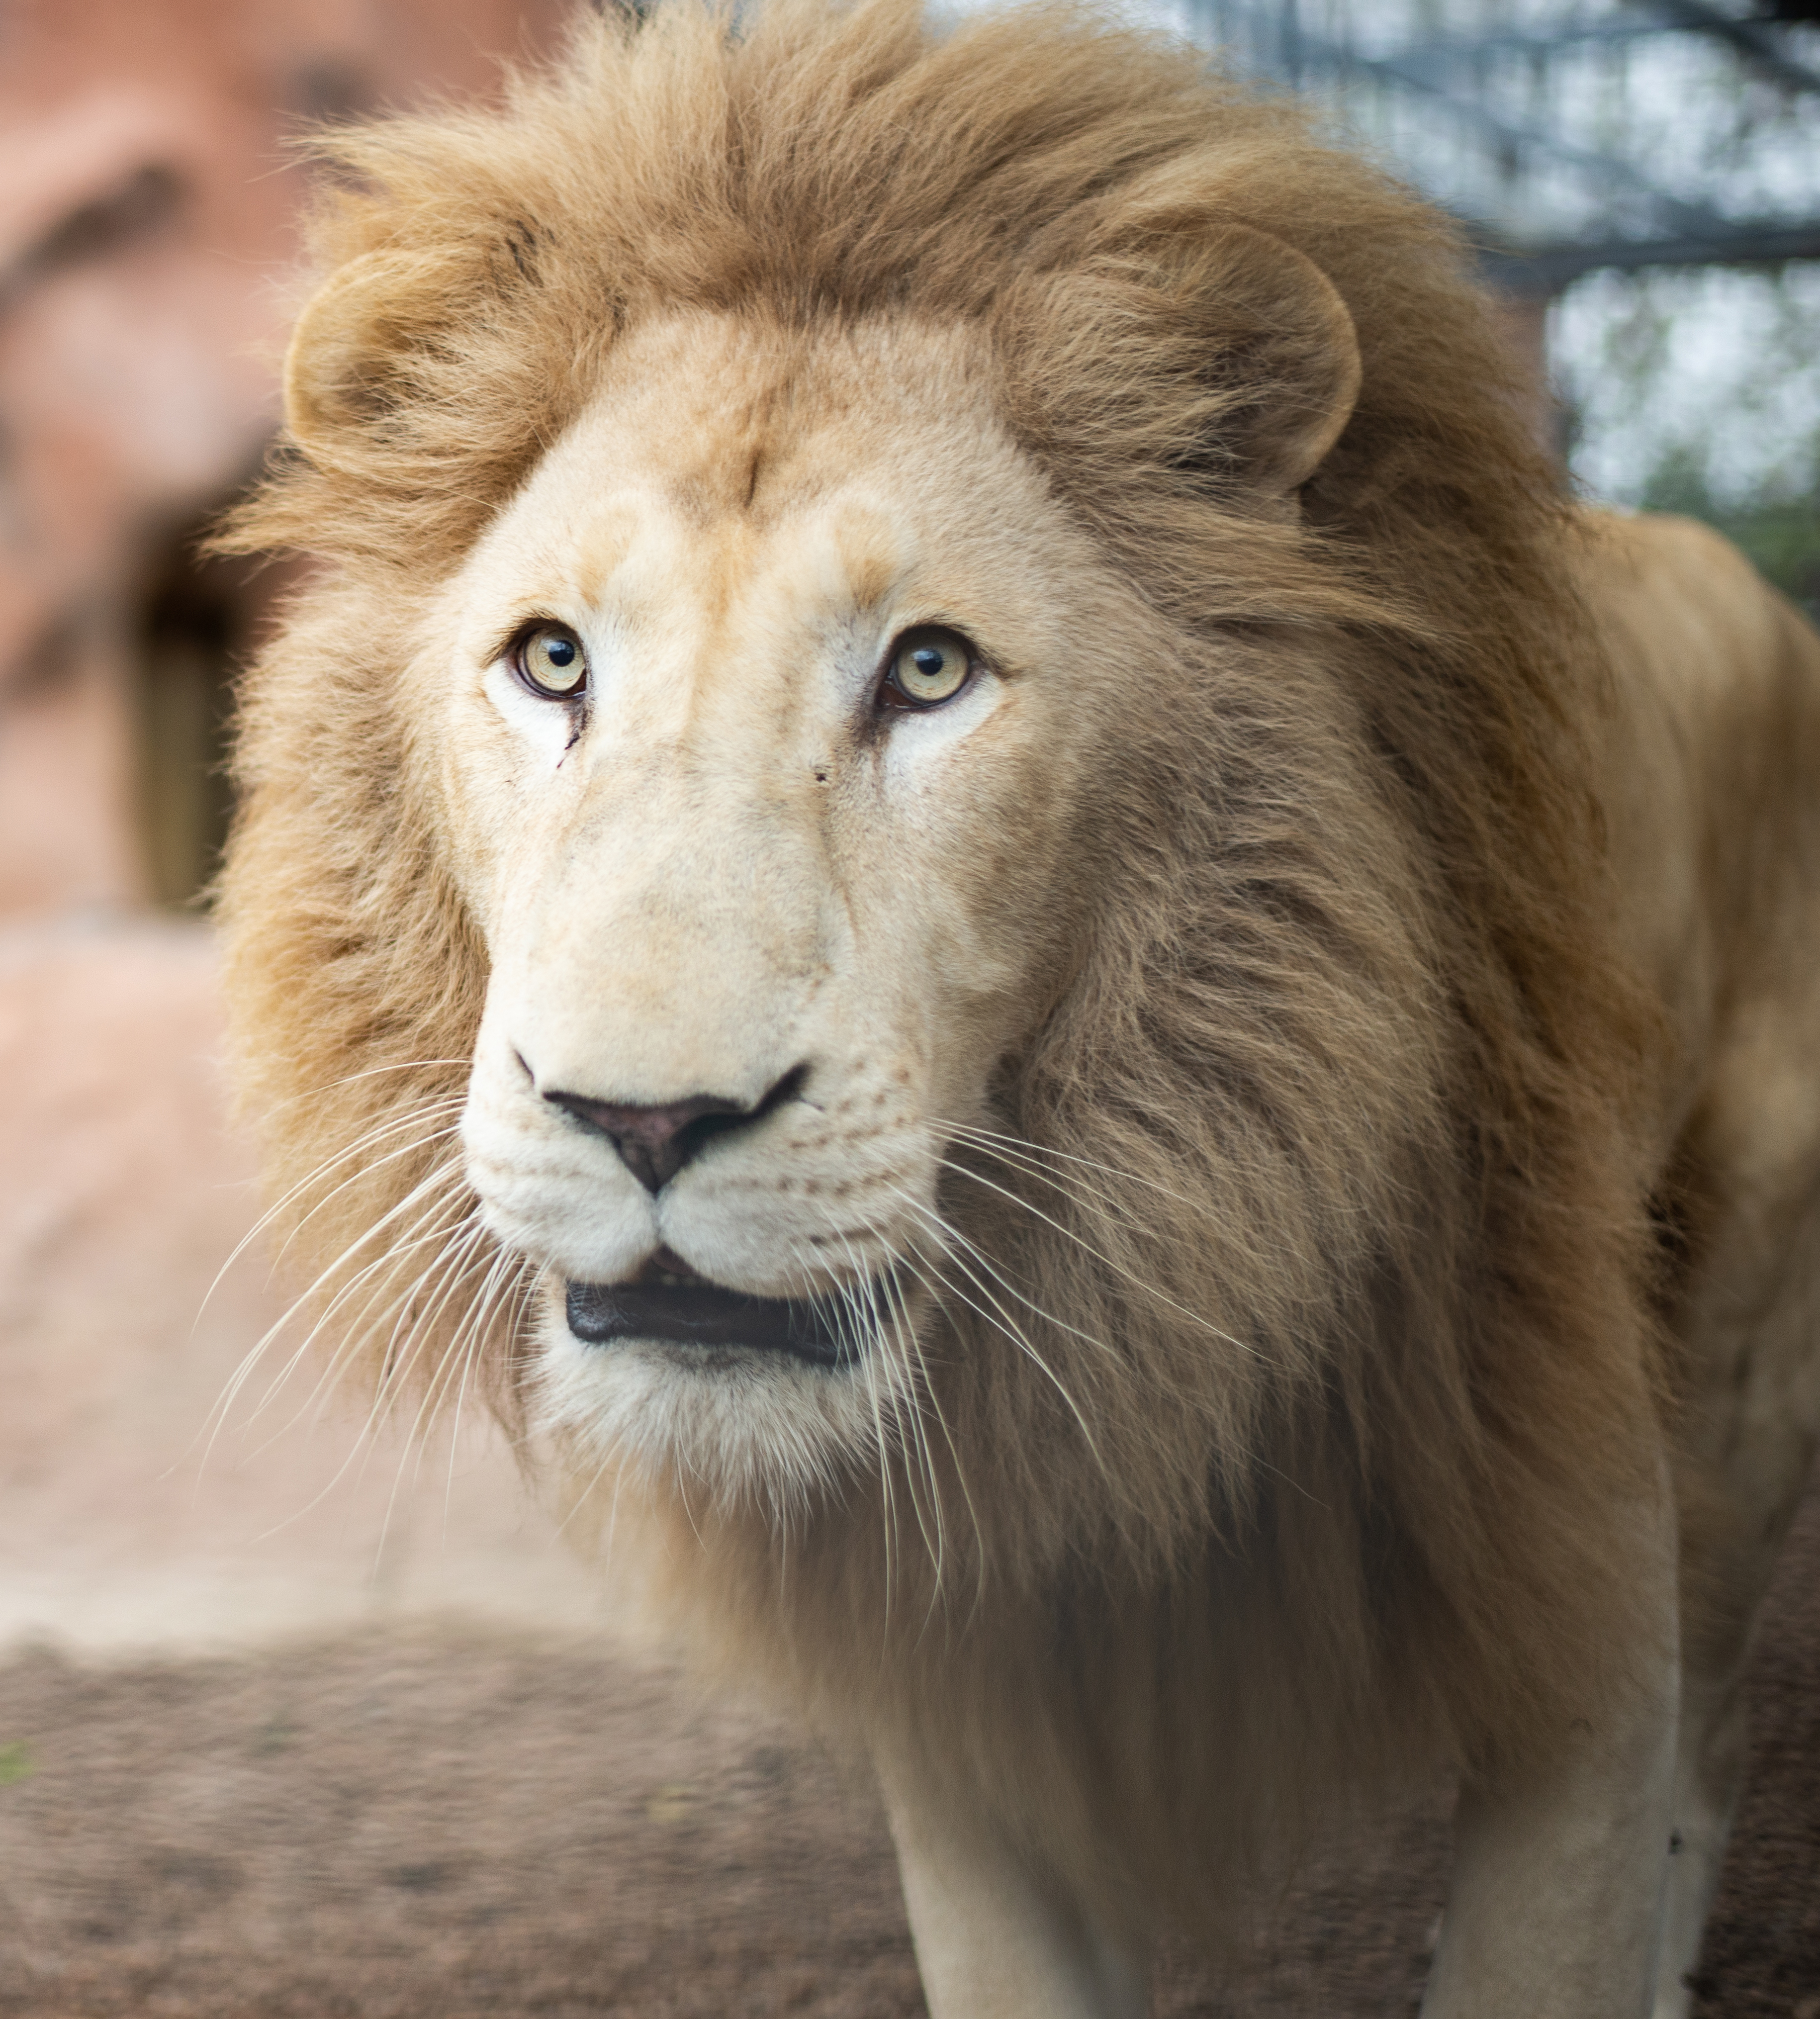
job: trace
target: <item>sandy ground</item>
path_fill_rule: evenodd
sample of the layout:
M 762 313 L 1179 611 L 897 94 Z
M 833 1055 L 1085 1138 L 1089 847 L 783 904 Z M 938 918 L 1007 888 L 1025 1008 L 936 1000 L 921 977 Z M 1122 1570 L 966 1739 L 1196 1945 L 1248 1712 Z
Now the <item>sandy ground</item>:
M 200 929 L 146 926 L 0 934 L 0 2019 L 178 2014 L 204 2019 L 462 2019 L 486 2015 L 912 2014 L 922 2010 L 884 1832 L 868 1788 L 755 1707 L 705 1705 L 627 1637 L 520 1494 L 506 1455 L 477 1435 L 411 1469 L 395 1439 L 350 1466 L 351 1426 L 339 1415 L 285 1430 L 300 1393 L 248 1426 L 245 1404 L 202 1467 L 194 1437 L 232 1368 L 282 1312 L 259 1263 L 237 1265 L 197 1316 L 211 1278 L 253 1217 L 244 1156 L 220 1122 L 212 952 Z M 1701 2014 L 1820 2019 L 1820 1502 L 1815 1503 L 1785 1559 L 1757 1663 L 1753 1775 L 1701 1979 Z M 1165 1959 L 1158 2015 L 1385 2015 L 1412 2011 L 1445 1872 L 1445 1818 L 1434 1803 L 1325 1851 L 1285 1898 L 1259 1904 L 1254 1942 L 1219 1969 L 1183 1950 Z
M 212 1659 L 77 1663 L 49 1649 L 18 1656 L 0 1674 L 0 2007 L 6 2019 L 479 2019 L 509 2014 L 658 2019 L 796 2014 L 835 2019 L 905 2019 L 922 2010 L 885 1832 L 868 1793 L 792 1731 L 744 1709 L 705 1709 L 670 1675 L 596 1647 L 416 1623 Z M 1757 1673 L 1753 1774 L 1702 1979 L 1704 2019 L 1818 2019 L 1820 1988 L 1820 1506 L 1815 1506 L 1786 1563 Z M 1325 1855 L 1285 1899 L 1260 1905 L 1256 1942 L 1221 1970 L 1183 1952 L 1167 1959 L 1155 2006 L 1160 2019 L 1383 2019 L 1412 2012 L 1444 1879 L 1447 1831 L 1433 1808 Z
M 96 1653 L 145 1647 L 201 1648 L 385 1618 L 432 1617 L 587 1625 L 599 1610 L 598 1586 L 549 1535 L 495 1436 L 469 1417 L 460 1437 L 414 1452 L 402 1434 L 359 1444 L 357 1416 L 340 1397 L 312 1396 L 313 1367 L 270 1393 L 294 1339 L 275 1341 L 223 1419 L 213 1412 L 237 1367 L 285 1314 L 261 1245 L 223 1268 L 257 1218 L 249 1158 L 224 1122 L 213 944 L 200 925 L 99 920 L 0 930 L 0 1648 L 36 1637 Z

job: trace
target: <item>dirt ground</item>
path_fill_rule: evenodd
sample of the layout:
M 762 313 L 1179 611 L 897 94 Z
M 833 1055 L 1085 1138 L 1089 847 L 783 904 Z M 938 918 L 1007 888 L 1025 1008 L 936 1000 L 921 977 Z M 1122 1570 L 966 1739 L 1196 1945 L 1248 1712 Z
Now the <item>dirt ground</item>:
M 507 2014 L 668 2019 L 784 2014 L 889 2019 L 922 2010 L 886 1835 L 868 1794 L 796 1735 L 750 1713 L 704 1708 L 672 1676 L 589 1643 L 429 1630 L 419 1623 L 215 1660 L 82 1666 L 46 1649 L 26 1652 L 0 1672 L 0 2014 L 6 2018 L 471 2019 Z M 1701 1985 L 1702 2015 L 1818 2019 L 1820 1996 L 1820 1499 L 1811 1504 L 1784 1564 L 1756 1668 L 1756 1759 Z M 1411 2010 L 1441 1890 L 1447 1832 L 1432 1809 L 1314 1865 L 1289 1898 L 1260 1910 L 1256 1945 L 1222 1974 L 1183 1952 L 1166 1959 L 1155 2006 L 1159 2017 L 1400 2014 Z

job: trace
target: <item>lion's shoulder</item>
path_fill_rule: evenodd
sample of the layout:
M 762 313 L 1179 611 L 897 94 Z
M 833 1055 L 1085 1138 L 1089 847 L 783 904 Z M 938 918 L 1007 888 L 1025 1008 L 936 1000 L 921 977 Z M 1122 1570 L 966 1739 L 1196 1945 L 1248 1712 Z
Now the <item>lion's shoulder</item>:
M 1737 1052 L 1733 1041 L 1758 1001 L 1820 1002 L 1820 935 L 1815 933 L 1808 865 L 1820 857 L 1820 811 L 1810 784 L 1820 765 L 1820 634 L 1731 542 L 1708 526 L 1684 517 L 1587 515 L 1578 567 L 1583 591 L 1604 640 L 1614 686 L 1599 772 L 1615 879 L 1619 936 L 1667 1013 L 1676 1040 L 1677 1071 L 1695 1078 L 1664 1100 L 1664 1117 L 1743 1100 L 1755 1111 L 1761 1033 Z
M 1820 642 L 1795 607 L 1765 580 L 1735 544 L 1703 522 L 1673 514 L 1587 513 L 1580 572 L 1583 585 L 1622 668 L 1659 687 L 1670 683 L 1695 727 L 1702 712 L 1722 706 L 1742 682 L 1799 681 L 1812 666 Z

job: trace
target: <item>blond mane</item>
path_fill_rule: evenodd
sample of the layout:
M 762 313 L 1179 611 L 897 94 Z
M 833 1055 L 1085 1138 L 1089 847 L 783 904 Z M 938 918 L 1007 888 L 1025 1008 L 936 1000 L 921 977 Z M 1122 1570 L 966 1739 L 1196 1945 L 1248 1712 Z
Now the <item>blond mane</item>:
M 953 1310 L 927 1343 L 933 1409 L 923 1443 L 783 1518 L 681 1482 L 647 1513 L 665 1536 L 669 1594 L 709 1658 L 771 1673 L 820 1718 L 993 1796 L 1069 1877 L 1137 1921 L 1158 1898 L 1181 1906 L 1314 1801 L 1427 1760 L 1517 1750 L 1597 1702 L 1622 1651 L 1628 1595 L 1601 1539 L 1624 1425 L 1652 1408 L 1643 1307 L 1643 1182 L 1629 1103 L 1642 1024 L 1597 952 L 1604 908 L 1586 750 L 1604 676 L 1561 560 L 1570 532 L 1556 476 L 1525 432 L 1526 397 L 1454 234 L 1409 192 L 1208 71 L 1194 51 L 1057 6 L 989 16 L 934 34 L 908 0 L 775 0 L 752 21 L 673 0 L 650 16 L 584 21 L 560 64 L 510 79 L 502 104 L 356 128 L 325 145 L 346 174 L 312 241 L 327 275 L 289 393 L 306 427 L 235 526 L 238 545 L 303 548 L 328 564 L 248 683 L 224 916 L 239 1067 L 295 1250 L 313 1259 L 328 1332 L 384 1394 L 444 1398 L 470 1376 L 521 1420 L 524 1274 L 473 1218 L 449 1136 L 486 987 L 486 955 L 439 851 L 435 789 L 402 699 L 423 605 L 582 408 L 619 335 L 656 314 L 697 309 L 797 327 L 886 317 L 982 332 L 1006 426 L 1172 636 L 1187 699 L 1104 752 L 1108 821 L 1090 932 L 1037 1036 L 993 1090 L 1008 1142 L 955 1149 L 944 1208 L 1006 1285 L 1030 1357 L 978 1311 Z M 1168 279 L 1232 226 L 1283 241 L 1325 274 L 1351 313 L 1364 371 L 1356 408 L 1290 524 L 1249 508 L 1231 442 L 1271 396 L 1278 332 Z M 1325 683 L 1245 681 L 1209 641 L 1290 630 L 1322 640 Z

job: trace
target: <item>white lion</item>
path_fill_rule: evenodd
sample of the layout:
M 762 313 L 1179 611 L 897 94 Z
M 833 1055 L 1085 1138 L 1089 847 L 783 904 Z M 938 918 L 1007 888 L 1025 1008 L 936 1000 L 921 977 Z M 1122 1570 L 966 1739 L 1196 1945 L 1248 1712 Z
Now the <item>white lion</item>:
M 932 2009 L 939 2015 L 1134 2014 L 1155 1931 L 1209 1917 L 1313 1814 L 1451 1761 L 1462 1781 L 1453 1887 L 1424 2010 L 1434 2019 L 1681 2014 L 1742 1757 L 1738 1685 L 1753 1615 L 1820 1423 L 1813 1330 L 1820 1136 L 1820 642 L 1721 542 L 1687 524 L 1583 520 L 1522 429 L 1523 398 L 1448 228 L 1408 195 L 1203 72 L 1192 53 L 1057 11 L 987 18 L 934 38 L 905 0 L 781 1 L 752 21 L 668 0 L 644 22 L 597 21 L 498 113 L 457 112 L 354 131 L 287 378 L 291 449 L 239 535 L 327 559 L 249 683 L 226 910 L 241 1067 L 295 1239 L 321 1265 L 324 1316 L 386 1394 L 469 1381 L 553 1437 L 564 1492 L 612 1517 L 705 1661 L 769 1679 L 877 1760 Z

